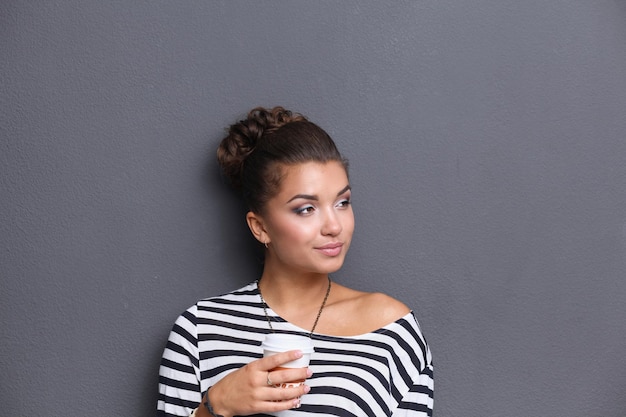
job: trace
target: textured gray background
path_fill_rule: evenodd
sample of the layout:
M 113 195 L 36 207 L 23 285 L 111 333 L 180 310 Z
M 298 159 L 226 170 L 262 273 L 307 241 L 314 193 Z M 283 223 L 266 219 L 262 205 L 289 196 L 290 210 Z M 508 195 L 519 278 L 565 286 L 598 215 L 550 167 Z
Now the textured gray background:
M 626 411 L 626 1 L 473 0 L 469 1 L 114 1 L 57 1 L 3 1 L 0 7 L 0 162 L 1 166 L 0 231 L 1 293 L 0 398 L 1 416 L 151 416 L 155 407 L 158 361 L 175 316 L 198 299 L 236 288 L 258 277 L 258 262 L 238 201 L 220 181 L 213 153 L 225 127 L 253 106 L 281 104 L 302 112 L 328 130 L 351 161 L 357 231 L 346 267 L 334 277 L 343 283 L 367 290 L 384 290 L 415 308 L 436 358 L 436 417 L 485 416 L 624 417 Z

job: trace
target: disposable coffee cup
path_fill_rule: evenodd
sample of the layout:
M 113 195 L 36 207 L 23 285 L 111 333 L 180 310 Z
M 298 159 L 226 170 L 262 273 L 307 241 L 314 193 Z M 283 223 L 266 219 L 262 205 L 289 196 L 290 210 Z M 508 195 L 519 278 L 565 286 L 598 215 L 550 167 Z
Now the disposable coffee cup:
M 267 335 L 263 343 L 262 342 L 263 356 L 266 357 L 280 353 L 293 350 L 300 350 L 304 355 L 300 358 L 295 360 L 281 365 L 271 370 L 272 371 L 297 368 L 304 368 L 309 366 L 311 354 L 315 351 L 310 338 L 288 334 L 276 334 L 272 333 Z M 276 387 L 297 387 L 304 383 L 303 380 L 273 385 Z

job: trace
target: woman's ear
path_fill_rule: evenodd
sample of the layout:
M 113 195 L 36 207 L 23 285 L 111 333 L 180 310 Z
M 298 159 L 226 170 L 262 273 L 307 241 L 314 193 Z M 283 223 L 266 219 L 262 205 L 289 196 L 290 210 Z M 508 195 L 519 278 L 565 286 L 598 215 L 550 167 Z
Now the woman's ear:
M 255 238 L 260 242 L 266 245 L 270 243 L 270 240 L 267 232 L 265 228 L 264 222 L 262 218 L 259 214 L 249 211 L 246 215 L 246 219 L 248 226 L 252 233 Z

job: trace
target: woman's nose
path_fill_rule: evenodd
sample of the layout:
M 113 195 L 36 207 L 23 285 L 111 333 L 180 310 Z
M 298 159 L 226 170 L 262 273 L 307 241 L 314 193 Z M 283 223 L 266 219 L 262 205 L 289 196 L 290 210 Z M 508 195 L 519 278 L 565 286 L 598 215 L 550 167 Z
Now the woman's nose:
M 335 236 L 341 232 L 342 228 L 341 222 L 337 214 L 333 210 L 325 215 L 324 222 L 322 229 L 322 235 L 328 235 Z

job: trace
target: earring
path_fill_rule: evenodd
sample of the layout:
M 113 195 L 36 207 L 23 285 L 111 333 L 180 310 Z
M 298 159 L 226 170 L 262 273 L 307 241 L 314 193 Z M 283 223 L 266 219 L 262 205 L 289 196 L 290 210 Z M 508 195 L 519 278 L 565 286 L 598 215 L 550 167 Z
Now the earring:
M 267 250 L 268 248 L 268 242 L 264 242 L 264 245 Z

